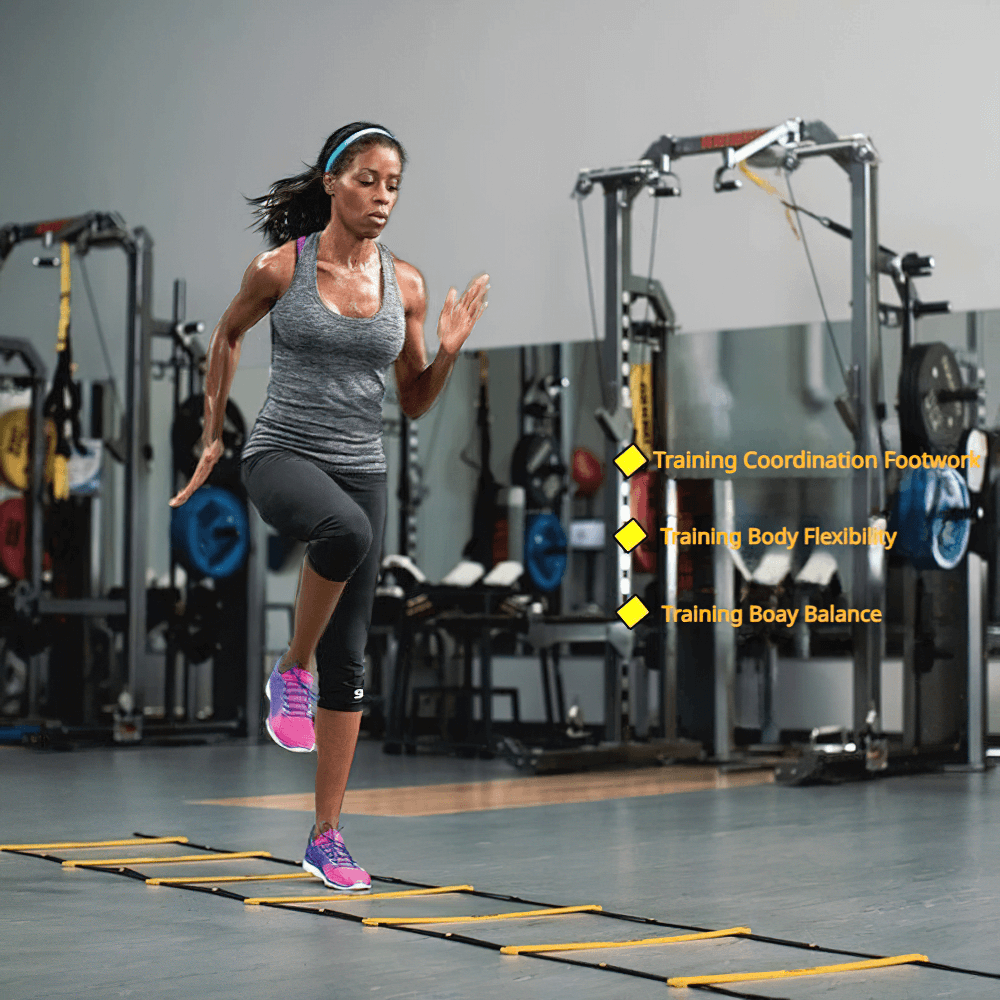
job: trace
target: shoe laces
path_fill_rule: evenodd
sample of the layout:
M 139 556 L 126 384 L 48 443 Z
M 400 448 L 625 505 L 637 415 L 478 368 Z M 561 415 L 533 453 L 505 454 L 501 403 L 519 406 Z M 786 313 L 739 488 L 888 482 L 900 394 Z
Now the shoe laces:
M 341 836 L 337 836 L 337 831 L 331 830 L 322 835 L 319 839 L 319 845 L 322 849 L 331 859 L 336 867 L 358 868 L 359 867 L 353 860 L 346 847 Z
M 295 668 L 291 668 L 282 675 L 283 684 L 282 695 L 282 702 L 283 714 L 292 717 L 313 717 L 317 699 L 317 695 L 312 686 L 311 682 L 306 684 Z

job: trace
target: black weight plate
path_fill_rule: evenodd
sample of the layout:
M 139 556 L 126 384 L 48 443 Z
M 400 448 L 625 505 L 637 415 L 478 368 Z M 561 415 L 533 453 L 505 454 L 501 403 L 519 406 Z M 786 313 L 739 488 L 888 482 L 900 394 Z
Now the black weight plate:
M 172 443 L 177 471 L 189 477 L 193 474 L 201 455 L 204 423 L 204 394 L 194 394 L 179 407 L 172 427 Z M 221 475 L 228 476 L 237 472 L 241 453 L 246 436 L 246 425 L 241 412 L 233 400 L 229 399 L 227 403 L 222 438 L 224 450 L 214 471 Z
M 980 493 L 972 495 L 971 504 L 974 510 L 982 509 L 983 515 L 973 520 L 969 548 L 996 566 L 1000 566 L 1000 441 L 1000 430 L 987 431 L 988 447 L 985 482 Z M 991 564 L 991 577 L 997 574 L 995 568 Z
M 542 434 L 526 434 L 521 437 L 515 447 L 511 461 L 511 485 L 525 487 L 528 509 L 548 508 L 555 504 L 563 491 L 568 487 L 566 469 L 560 458 L 557 445 L 554 439 Z
M 962 376 L 956 359 L 950 348 L 941 342 L 914 345 L 907 353 L 901 367 L 899 387 L 899 413 L 904 449 L 911 452 L 928 451 L 939 453 L 954 453 L 966 428 L 966 406 L 962 401 L 940 402 L 938 392 L 962 388 Z
M 183 617 L 173 622 L 173 639 L 192 663 L 203 662 L 219 650 L 223 617 L 221 598 L 216 591 L 202 585 L 196 585 L 188 589 Z

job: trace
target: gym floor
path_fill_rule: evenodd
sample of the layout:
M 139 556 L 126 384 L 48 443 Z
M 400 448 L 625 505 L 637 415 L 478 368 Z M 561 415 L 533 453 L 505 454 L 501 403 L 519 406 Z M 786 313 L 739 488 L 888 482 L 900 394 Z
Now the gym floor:
M 558 906 L 601 904 L 607 910 L 707 929 L 749 926 L 754 934 L 872 955 L 924 954 L 934 963 L 999 974 L 996 921 L 1000 887 L 996 832 L 1000 819 L 1000 774 L 935 773 L 834 786 L 787 788 L 774 785 L 766 771 L 720 778 L 707 766 L 525 779 L 503 761 L 383 755 L 380 743 L 363 739 L 358 748 L 341 826 L 354 857 L 374 874 L 436 885 L 473 884 L 476 889 Z M 707 995 L 605 970 L 514 956 L 452 940 L 259 906 L 4 852 L 0 853 L 1 995 L 5 1000 L 71 997 L 355 998 L 619 998 Z M 66 753 L 0 747 L 0 843 L 126 839 L 138 831 L 234 851 L 263 850 L 299 860 L 311 821 L 308 809 L 315 758 L 287 753 L 268 743 L 232 741 L 208 746 L 95 749 Z M 813 967 L 852 961 L 850 957 L 731 937 L 690 943 L 564 953 L 565 957 L 670 976 Z M 909 965 L 812 977 L 726 984 L 721 995 L 797 998 L 996 998 L 998 979 Z M 501 944 L 626 940 L 685 932 L 584 914 L 428 927 Z M 519 903 L 455 894 L 404 899 L 314 904 L 365 916 L 493 914 L 531 908 Z M 225 875 L 297 870 L 258 859 L 195 865 L 135 865 L 145 875 Z M 298 881 L 227 884 L 243 896 L 303 895 L 326 890 Z M 175 845 L 50 852 L 64 858 L 170 855 L 190 850 Z M 373 892 L 407 888 L 375 881 Z

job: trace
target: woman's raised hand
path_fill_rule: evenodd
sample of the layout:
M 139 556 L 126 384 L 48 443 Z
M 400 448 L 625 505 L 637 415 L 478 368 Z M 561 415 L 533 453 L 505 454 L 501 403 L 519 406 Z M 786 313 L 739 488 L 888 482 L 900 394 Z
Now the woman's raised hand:
M 481 274 L 470 282 L 460 299 L 454 286 L 450 289 L 438 322 L 438 335 L 441 346 L 447 353 L 457 354 L 469 336 L 475 324 L 487 306 L 487 292 L 490 286 L 488 274 Z
M 216 440 L 203 448 L 198 464 L 187 485 L 169 501 L 169 505 L 176 508 L 185 503 L 195 491 L 205 483 L 224 451 L 222 440 Z

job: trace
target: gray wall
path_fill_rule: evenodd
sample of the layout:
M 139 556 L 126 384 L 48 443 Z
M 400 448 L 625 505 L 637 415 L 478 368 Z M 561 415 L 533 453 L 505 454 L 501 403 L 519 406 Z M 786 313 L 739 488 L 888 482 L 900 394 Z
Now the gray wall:
M 882 238 L 890 246 L 934 252 L 941 265 L 935 290 L 962 309 L 997 306 L 999 203 L 1000 85 L 994 66 L 1000 7 L 996 2 L 911 0 L 638 2 L 455 2 L 264 2 L 95 0 L 79 3 L 0 0 L 0 216 L 17 222 L 106 207 L 148 227 L 158 242 L 156 300 L 166 304 L 173 275 L 188 276 L 191 309 L 213 323 L 234 293 L 244 267 L 259 249 L 242 200 L 313 157 L 329 130 L 356 117 L 380 119 L 398 132 L 412 155 L 405 186 L 385 241 L 427 273 L 432 321 L 451 283 L 461 286 L 482 268 L 493 276 L 491 307 L 471 346 L 582 339 L 590 333 L 577 219 L 569 194 L 577 169 L 635 159 L 662 132 L 684 135 L 773 124 L 790 116 L 821 118 L 841 133 L 868 132 L 881 152 Z M 751 327 L 816 319 L 820 315 L 802 253 L 776 203 L 751 185 L 733 196 L 710 193 L 714 158 L 682 162 L 685 197 L 664 207 L 657 268 L 687 330 Z M 23 258 L 9 262 L 0 285 L 2 324 L 51 341 L 53 298 L 47 276 L 27 276 Z M 796 192 L 804 204 L 846 221 L 848 183 L 838 167 L 813 161 L 796 174 Z M 833 314 L 847 316 L 847 244 L 813 226 L 814 252 Z M 251 335 L 243 364 L 267 365 L 266 323 Z M 648 240 L 649 203 L 642 201 L 637 244 Z M 593 240 L 600 212 L 596 196 L 586 204 Z

